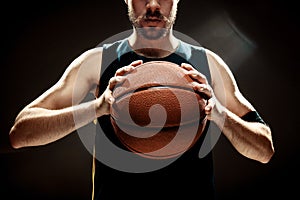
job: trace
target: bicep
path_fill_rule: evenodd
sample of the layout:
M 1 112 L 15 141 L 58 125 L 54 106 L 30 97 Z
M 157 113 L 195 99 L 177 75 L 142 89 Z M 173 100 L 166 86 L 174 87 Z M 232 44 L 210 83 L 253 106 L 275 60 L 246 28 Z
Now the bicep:
M 208 61 L 212 78 L 212 85 L 215 94 L 221 104 L 234 113 L 240 117 L 252 110 L 255 110 L 251 104 L 242 94 L 239 89 L 233 74 L 229 68 L 223 60 L 218 56 L 211 51 L 207 50 Z

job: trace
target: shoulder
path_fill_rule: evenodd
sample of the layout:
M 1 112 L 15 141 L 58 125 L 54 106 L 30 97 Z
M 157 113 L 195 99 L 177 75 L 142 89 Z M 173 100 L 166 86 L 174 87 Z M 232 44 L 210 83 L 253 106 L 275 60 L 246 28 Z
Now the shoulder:
M 88 81 L 93 84 L 97 82 L 99 78 L 101 68 L 102 56 L 103 48 L 101 47 L 97 47 L 90 49 L 86 50 L 83 52 L 76 58 L 71 63 L 67 68 L 65 71 L 63 78 L 65 80 L 77 78 L 82 78 Z
M 100 58 L 102 57 L 103 47 L 94 47 L 96 48 L 89 49 L 80 54 L 78 58 L 76 60 L 81 63 L 95 58 L 97 57 Z
M 207 48 L 203 48 L 203 49 L 205 52 L 209 61 L 216 64 L 220 65 L 221 67 L 225 67 L 227 66 L 223 59 L 217 54 L 211 50 Z
M 224 60 L 216 53 L 211 50 L 207 48 L 203 48 L 206 54 L 209 67 L 213 77 L 212 78 L 216 80 L 218 80 L 217 76 L 221 76 L 224 81 L 235 82 L 233 74 L 231 70 Z
M 220 102 L 232 111 L 238 115 L 241 116 L 251 110 L 254 110 L 254 108 L 246 98 L 242 94 L 239 89 L 233 73 L 229 67 L 221 57 L 217 54 L 209 49 L 205 49 L 210 69 L 212 76 L 212 84 L 214 91 Z
M 73 60 L 69 66 L 68 65 L 67 71 L 69 70 L 73 70 L 77 68 L 80 68 L 82 65 L 95 59 L 101 59 L 102 55 L 103 49 L 102 47 L 96 47 L 98 48 L 94 48 L 83 51 L 85 52 L 80 53 L 80 55 Z

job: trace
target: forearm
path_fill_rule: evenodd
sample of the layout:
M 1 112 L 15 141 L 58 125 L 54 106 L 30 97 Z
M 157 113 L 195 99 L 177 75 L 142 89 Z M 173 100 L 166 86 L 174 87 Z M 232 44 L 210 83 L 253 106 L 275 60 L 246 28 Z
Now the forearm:
M 243 155 L 247 157 L 252 159 L 257 160 L 263 163 L 267 163 L 273 155 L 274 151 L 271 136 L 271 132 L 268 126 L 264 124 L 256 122 L 249 122 L 245 121 L 227 109 L 224 108 L 221 113 L 217 115 L 215 122 L 221 129 L 223 133 L 237 150 L 239 152 Z
M 11 143 L 14 148 L 18 148 L 28 146 L 34 146 L 47 144 L 55 141 L 60 139 L 64 137 L 75 130 L 87 124 L 93 120 L 97 117 L 95 110 L 98 104 L 96 100 L 88 102 L 79 105 L 58 110 L 52 110 L 41 108 L 37 108 L 35 107 L 24 110 L 17 119 L 15 123 L 10 132 L 10 139 Z

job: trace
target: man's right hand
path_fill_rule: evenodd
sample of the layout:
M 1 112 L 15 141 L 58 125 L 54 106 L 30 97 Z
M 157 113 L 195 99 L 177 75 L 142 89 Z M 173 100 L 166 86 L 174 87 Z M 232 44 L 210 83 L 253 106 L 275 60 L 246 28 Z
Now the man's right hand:
M 135 67 L 136 67 L 142 64 L 144 62 L 141 60 L 136 60 L 138 61 L 133 61 L 130 65 L 122 67 L 117 70 L 115 74 L 109 81 L 108 85 L 106 89 L 100 97 L 99 100 L 99 105 L 97 108 L 97 115 L 99 116 L 106 115 L 110 114 L 110 108 L 114 101 L 115 100 L 112 94 L 112 92 L 115 86 L 120 83 L 124 81 L 126 79 L 125 77 L 126 73 L 127 73 L 135 69 Z

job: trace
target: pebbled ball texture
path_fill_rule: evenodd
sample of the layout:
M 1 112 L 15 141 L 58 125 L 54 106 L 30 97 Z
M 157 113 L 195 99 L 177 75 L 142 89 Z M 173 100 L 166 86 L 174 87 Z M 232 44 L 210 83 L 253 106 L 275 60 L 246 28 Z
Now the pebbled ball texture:
M 205 127 L 207 120 L 204 112 L 204 108 L 208 101 L 200 94 L 195 92 L 190 84 L 194 81 L 186 73 L 186 71 L 176 64 L 164 61 L 150 61 L 142 64 L 126 75 L 126 80 L 114 88 L 113 93 L 115 101 L 111 108 L 111 120 L 115 133 L 121 142 L 131 151 L 143 156 L 150 158 L 161 159 L 168 158 L 180 155 L 190 148 L 200 137 Z

